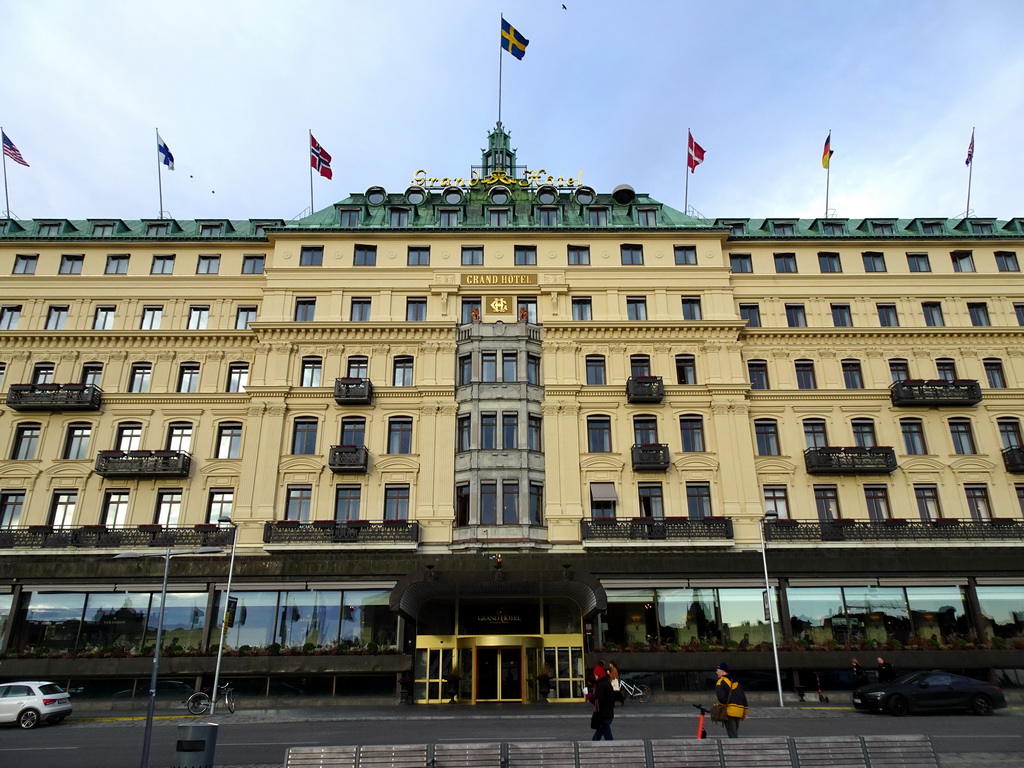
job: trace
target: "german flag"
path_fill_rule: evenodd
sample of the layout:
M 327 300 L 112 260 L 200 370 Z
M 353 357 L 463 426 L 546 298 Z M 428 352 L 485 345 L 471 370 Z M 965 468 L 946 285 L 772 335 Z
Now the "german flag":
M 830 143 L 831 133 L 829 132 L 824 144 L 822 159 L 822 167 L 828 170 L 830 159 L 834 151 L 830 149 Z

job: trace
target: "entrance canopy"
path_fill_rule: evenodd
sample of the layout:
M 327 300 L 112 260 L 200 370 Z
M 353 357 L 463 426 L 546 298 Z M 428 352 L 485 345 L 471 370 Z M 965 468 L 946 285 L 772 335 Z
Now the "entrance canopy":
M 390 595 L 390 609 L 414 621 L 421 607 L 427 600 L 442 598 L 496 598 L 567 597 L 579 603 L 584 618 L 607 608 L 607 595 L 599 580 L 590 573 L 565 570 L 560 572 L 535 571 L 508 572 L 500 570 L 473 573 L 455 572 L 449 573 L 426 570 L 411 573 L 397 582 Z

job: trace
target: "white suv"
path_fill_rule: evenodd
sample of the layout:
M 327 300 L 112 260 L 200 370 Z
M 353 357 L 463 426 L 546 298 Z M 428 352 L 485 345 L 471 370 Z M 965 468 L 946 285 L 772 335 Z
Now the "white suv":
M 56 724 L 72 713 L 72 707 L 68 693 L 55 683 L 36 681 L 20 681 L 0 685 L 0 722 L 16 722 L 21 728 L 30 729 L 35 727 L 44 720 Z

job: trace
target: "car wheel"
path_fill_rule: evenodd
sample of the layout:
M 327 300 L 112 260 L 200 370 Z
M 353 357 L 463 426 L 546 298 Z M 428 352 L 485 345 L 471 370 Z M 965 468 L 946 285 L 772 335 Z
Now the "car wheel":
M 977 715 L 983 716 L 992 714 L 994 710 L 993 704 L 990 698 L 983 694 L 977 694 L 971 699 L 970 706 L 972 712 Z
M 904 696 L 898 695 L 894 695 L 889 700 L 887 704 L 888 712 L 894 716 L 901 717 L 907 715 L 909 712 L 909 702 Z
M 39 713 L 33 709 L 27 709 L 20 713 L 17 720 L 19 727 L 26 729 L 31 729 L 36 727 L 40 721 Z

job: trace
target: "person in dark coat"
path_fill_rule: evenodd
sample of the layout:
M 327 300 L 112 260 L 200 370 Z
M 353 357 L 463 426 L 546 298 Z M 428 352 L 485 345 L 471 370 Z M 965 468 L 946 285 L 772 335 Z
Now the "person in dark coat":
M 886 661 L 881 657 L 877 657 L 878 669 L 878 677 L 880 683 L 893 682 L 897 677 L 896 673 L 891 663 Z
M 728 738 L 737 738 L 739 725 L 747 716 L 748 708 L 747 698 L 740 684 L 729 677 L 729 668 L 727 663 L 720 663 L 716 669 L 717 681 L 715 687 L 716 700 L 720 703 L 726 705 L 726 714 L 728 718 L 724 724 Z
M 587 696 L 587 702 L 596 703 L 599 715 L 600 725 L 594 732 L 592 740 L 614 740 L 611 728 L 611 723 L 614 717 L 614 707 L 617 699 L 621 700 L 622 693 L 616 694 L 609 678 L 603 665 L 599 664 L 593 670 L 595 681 L 593 686 Z

